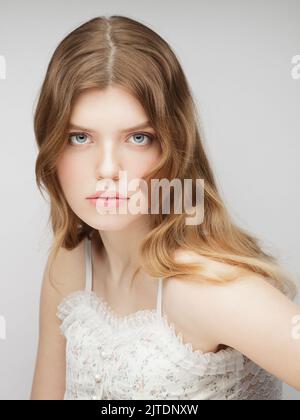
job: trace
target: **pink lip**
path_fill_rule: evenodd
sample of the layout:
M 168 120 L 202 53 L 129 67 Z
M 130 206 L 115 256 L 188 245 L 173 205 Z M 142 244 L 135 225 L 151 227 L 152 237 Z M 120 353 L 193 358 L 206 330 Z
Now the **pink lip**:
M 125 201 L 129 199 L 130 198 L 121 198 L 113 197 L 107 198 L 99 197 L 96 197 L 92 198 L 88 198 L 89 200 L 92 204 L 106 209 L 118 207 L 120 206 L 120 203 L 124 203 Z
M 87 197 L 88 199 L 92 199 L 96 198 L 96 199 L 100 197 L 103 198 L 112 198 L 117 199 L 115 198 L 122 199 L 127 199 L 129 198 L 123 195 L 116 192 L 99 191 L 97 192 L 91 196 Z

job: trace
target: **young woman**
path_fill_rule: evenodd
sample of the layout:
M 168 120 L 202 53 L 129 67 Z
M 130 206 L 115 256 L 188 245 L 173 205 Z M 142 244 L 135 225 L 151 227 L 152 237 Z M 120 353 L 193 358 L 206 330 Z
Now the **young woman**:
M 45 269 L 41 293 L 39 345 L 31 395 L 34 399 L 281 399 L 282 381 L 300 390 L 300 340 L 296 331 L 300 308 L 293 301 L 296 292 L 293 283 L 274 257 L 263 251 L 258 239 L 232 221 L 221 198 L 199 134 L 197 111 L 183 71 L 172 49 L 159 35 L 141 23 L 126 16 L 96 17 L 81 25 L 62 40 L 51 59 L 36 108 L 34 124 L 39 153 L 36 164 L 36 175 L 39 189 L 43 184 L 50 198 L 53 241 Z M 172 211 L 172 204 L 179 203 L 178 194 L 170 191 L 171 211 L 163 213 L 162 205 L 166 197 L 156 200 L 151 193 L 151 180 L 192 180 L 194 202 L 196 180 L 204 180 L 203 218 L 200 223 L 186 223 L 187 209 L 177 212 Z M 124 188 L 137 180 L 137 189 Z M 158 204 L 159 212 L 151 211 L 153 203 Z M 139 207 L 145 211 L 129 211 Z

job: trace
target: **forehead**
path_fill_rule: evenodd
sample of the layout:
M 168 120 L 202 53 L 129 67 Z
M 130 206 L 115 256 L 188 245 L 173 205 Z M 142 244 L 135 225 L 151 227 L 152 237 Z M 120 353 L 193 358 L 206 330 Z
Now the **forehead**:
M 135 126 L 148 120 L 147 116 L 140 102 L 132 95 L 124 89 L 116 86 L 111 86 L 103 90 L 94 88 L 85 91 L 79 95 L 73 106 L 70 119 L 70 124 L 77 125 L 92 126 L 113 127 L 121 130 L 127 127 Z

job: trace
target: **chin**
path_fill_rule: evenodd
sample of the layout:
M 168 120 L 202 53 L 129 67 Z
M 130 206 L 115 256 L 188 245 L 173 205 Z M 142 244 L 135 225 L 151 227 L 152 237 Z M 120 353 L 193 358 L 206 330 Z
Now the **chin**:
M 93 219 L 85 220 L 85 223 L 97 230 L 106 231 L 120 231 L 125 229 L 134 223 L 141 218 L 141 214 L 134 215 L 106 214 L 108 215 L 103 214 L 99 215 L 98 213 Z

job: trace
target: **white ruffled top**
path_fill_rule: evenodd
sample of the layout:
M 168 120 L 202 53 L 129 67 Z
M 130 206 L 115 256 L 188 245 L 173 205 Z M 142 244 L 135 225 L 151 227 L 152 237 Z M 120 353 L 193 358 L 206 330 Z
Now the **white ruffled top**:
M 92 399 L 107 400 L 169 399 L 180 400 L 278 400 L 282 398 L 282 382 L 235 349 L 228 347 L 217 352 L 203 352 L 199 350 L 193 350 L 192 344 L 183 342 L 182 335 L 175 333 L 174 324 L 168 322 L 166 315 L 161 313 L 162 285 L 162 278 L 159 278 L 156 309 L 150 310 L 141 310 L 123 317 L 118 317 L 105 300 L 92 291 L 92 264 L 91 239 L 85 238 L 86 289 L 72 293 L 63 299 L 58 306 L 57 315 L 61 321 L 60 329 L 66 340 L 66 387 L 64 400 L 88 400 Z

